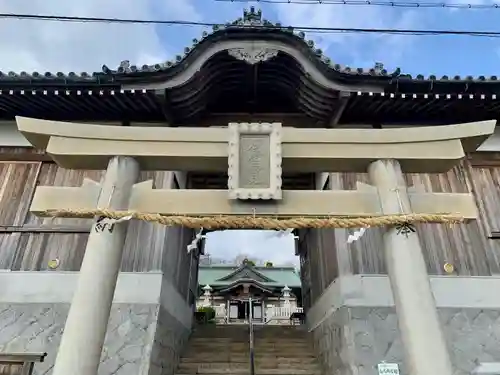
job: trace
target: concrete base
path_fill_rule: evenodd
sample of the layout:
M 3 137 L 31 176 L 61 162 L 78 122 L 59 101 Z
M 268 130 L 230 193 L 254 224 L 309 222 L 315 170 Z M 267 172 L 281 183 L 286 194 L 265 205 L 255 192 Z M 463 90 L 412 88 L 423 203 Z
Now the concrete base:
M 99 375 L 159 375 L 172 374 L 190 333 L 192 312 L 175 288 L 159 273 L 124 273 L 120 274 L 114 300 L 99 369 Z M 35 365 L 34 375 L 51 374 L 69 308 L 73 287 L 76 283 L 77 273 L 39 272 L 1 272 L 0 277 L 0 352 L 47 352 L 46 361 Z

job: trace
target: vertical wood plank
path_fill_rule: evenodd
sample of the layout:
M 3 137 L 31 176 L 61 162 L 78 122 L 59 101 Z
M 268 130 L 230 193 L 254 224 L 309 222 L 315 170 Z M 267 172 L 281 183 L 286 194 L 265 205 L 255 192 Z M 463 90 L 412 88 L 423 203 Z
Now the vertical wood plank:
M 24 222 L 29 210 L 29 206 L 33 195 L 37 176 L 40 166 L 40 162 L 0 162 L 0 225 L 7 226 L 21 226 Z
M 91 179 L 95 181 L 100 182 L 103 175 L 104 171 L 86 170 L 74 170 L 62 168 L 53 163 L 42 163 L 38 178 L 37 186 L 58 186 L 77 187 L 81 186 L 85 178 Z M 25 221 L 25 224 L 32 225 L 52 225 L 75 226 L 86 226 L 90 227 L 93 219 L 61 218 L 41 218 L 29 213 Z
M 430 224 L 420 224 L 416 226 L 421 242 L 428 273 L 432 275 L 445 275 L 444 264 L 451 263 L 455 269 L 454 275 L 486 276 L 500 273 L 500 241 L 490 240 L 488 235 L 493 231 L 500 231 L 500 166 L 473 167 L 468 160 L 447 173 L 435 174 L 406 174 L 407 185 L 419 192 L 439 192 L 472 193 L 475 198 L 479 212 L 479 218 L 466 224 L 454 225 Z M 314 300 L 328 285 L 328 274 L 335 271 L 340 275 L 352 273 L 357 274 L 387 274 L 384 259 L 382 238 L 385 228 L 369 228 L 361 239 L 351 244 L 347 244 L 347 236 L 351 231 L 333 229 L 333 234 L 324 231 L 318 245 L 323 251 L 319 259 L 314 248 L 316 241 L 308 234 L 304 235 L 301 247 L 303 279 L 310 289 L 310 298 Z M 349 173 L 331 173 L 330 180 L 333 189 L 350 190 L 356 189 L 356 181 L 368 183 L 367 174 Z M 327 270 L 321 263 L 333 264 L 328 256 L 330 247 L 336 255 L 337 271 Z M 310 266 L 317 271 L 311 275 Z
M 173 228 L 169 228 L 159 224 L 150 223 L 142 221 L 134 220 L 130 223 L 127 234 L 122 261 L 121 272 L 145 272 L 155 270 L 163 270 L 162 263 L 166 247 L 166 241 L 170 239 Z M 169 189 L 173 187 L 173 172 L 163 171 L 151 172 L 141 172 L 140 181 L 153 180 L 153 186 L 157 189 Z
M 79 271 L 83 257 L 88 236 L 88 234 L 36 233 L 34 234 L 22 234 L 18 244 L 15 258 L 11 270 L 17 270 L 28 271 L 49 270 L 48 264 L 50 260 L 59 259 L 58 271 Z
M 353 267 L 352 272 L 356 274 L 363 273 L 371 273 L 382 274 L 386 273 L 385 263 L 384 258 L 382 253 L 383 249 L 383 228 L 369 228 L 359 240 L 347 245 L 347 237 L 344 245 L 351 256 L 351 263 Z M 361 174 L 351 173 L 343 173 L 342 190 L 357 190 L 357 182 L 369 183 L 368 175 L 365 173 Z M 349 233 L 353 233 L 352 229 Z
M 426 224 L 415 225 L 421 241 L 428 272 L 433 275 L 440 275 L 445 273 L 443 267 L 445 263 L 452 263 L 455 268 L 455 274 L 462 275 L 485 276 L 499 273 L 500 242 L 488 239 L 489 232 L 500 229 L 500 191 L 499 187 L 500 175 L 500 167 L 478 168 L 471 167 L 469 162 L 465 161 L 460 165 L 447 173 L 437 174 L 406 174 L 407 184 L 420 192 L 451 192 L 462 193 L 471 192 L 475 196 L 480 216 L 478 220 L 465 224 L 456 225 Z M 382 240 L 383 228 L 370 228 L 360 240 L 348 246 L 350 253 L 353 273 L 382 274 L 386 273 L 384 261 Z M 363 182 L 368 182 L 365 174 L 348 174 L 343 174 L 344 182 L 344 189 L 354 189 L 356 180 Z
M 11 269 L 14 263 L 19 242 L 21 238 L 21 233 L 0 233 L 0 269 Z
M 437 225 L 417 225 L 420 236 L 429 274 L 444 274 L 443 263 L 452 263 L 458 275 L 491 275 L 500 273 L 500 241 L 487 239 L 491 231 L 500 231 L 500 167 L 496 165 L 472 166 L 469 160 L 446 174 L 407 174 L 407 183 L 422 192 L 473 192 L 481 218 L 467 224 L 451 226 Z M 103 171 L 85 171 L 65 170 L 52 163 L 24 162 L 0 162 L 0 225 L 14 226 L 29 225 L 84 225 L 90 227 L 91 220 L 79 219 L 40 219 L 28 213 L 35 185 L 62 186 L 80 186 L 85 177 L 100 181 Z M 382 237 L 383 228 L 370 228 L 360 240 L 352 244 L 347 244 L 348 230 L 307 231 L 305 237 L 310 254 L 304 259 L 304 263 L 316 262 L 319 268 L 315 276 L 303 271 L 315 290 L 311 292 L 316 297 L 336 276 L 351 273 L 385 274 L 386 270 L 383 257 Z M 185 232 L 180 228 L 166 228 L 160 225 L 133 221 L 127 237 L 121 271 L 139 271 L 162 270 L 180 287 L 189 258 L 185 249 L 193 234 Z M 0 235 L 0 268 L 23 269 L 46 269 L 49 259 L 59 258 L 61 270 L 78 270 L 86 240 L 87 234 L 48 234 L 6 233 Z M 342 173 L 333 173 L 330 177 L 331 188 L 351 190 L 356 189 L 356 181 L 367 182 L 366 174 Z M 157 188 L 170 188 L 174 186 L 172 172 L 143 172 L 141 180 L 153 179 Z

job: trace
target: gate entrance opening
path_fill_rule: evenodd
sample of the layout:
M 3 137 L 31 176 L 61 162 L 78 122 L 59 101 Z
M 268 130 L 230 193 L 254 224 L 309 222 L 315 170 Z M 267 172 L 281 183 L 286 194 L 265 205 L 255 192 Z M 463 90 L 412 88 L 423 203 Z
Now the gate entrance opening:
M 199 293 L 197 308 L 211 307 L 215 309 L 216 322 L 220 324 L 231 324 L 241 322 L 245 317 L 243 310 L 249 308 L 242 306 L 248 298 L 252 298 L 253 304 L 253 315 L 255 324 L 277 325 L 290 324 L 290 317 L 295 313 L 303 313 L 299 262 L 294 249 L 295 241 L 292 235 L 274 231 L 244 230 L 227 230 L 207 234 L 200 258 L 198 275 Z

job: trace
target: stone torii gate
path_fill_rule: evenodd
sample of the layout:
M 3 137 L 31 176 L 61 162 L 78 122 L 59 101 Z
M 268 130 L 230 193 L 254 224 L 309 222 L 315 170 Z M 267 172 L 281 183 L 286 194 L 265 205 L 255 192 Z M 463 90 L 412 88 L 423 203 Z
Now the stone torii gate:
M 444 126 L 389 129 L 310 129 L 282 128 L 280 123 L 244 124 L 229 124 L 229 128 L 150 128 L 107 126 L 58 122 L 17 117 L 18 128 L 34 147 L 45 150 L 59 166 L 72 169 L 107 169 L 102 183 L 86 180 L 81 187 L 38 187 L 30 208 L 36 215 L 47 215 L 50 210 L 91 211 L 97 209 L 120 210 L 173 215 L 208 216 L 212 215 L 294 217 L 359 217 L 419 213 L 432 214 L 451 213 L 474 220 L 478 214 L 471 194 L 417 193 L 406 187 L 403 172 L 426 173 L 448 171 L 464 157 L 464 152 L 475 151 L 484 140 L 493 133 L 496 122 L 490 121 Z M 125 220 L 106 228 L 97 221 L 89 237 L 77 287 L 66 323 L 54 369 L 53 375 L 96 375 L 99 363 L 121 260 L 127 225 Z M 452 375 L 452 367 L 439 321 L 417 233 L 401 236 L 394 227 L 388 227 L 384 236 L 385 258 L 392 289 L 409 372 L 413 375 Z M 228 190 L 154 190 L 152 181 L 137 183 L 140 169 L 149 170 L 229 172 Z M 371 185 L 359 184 L 357 191 L 282 191 L 281 184 L 282 171 L 291 172 L 368 172 Z

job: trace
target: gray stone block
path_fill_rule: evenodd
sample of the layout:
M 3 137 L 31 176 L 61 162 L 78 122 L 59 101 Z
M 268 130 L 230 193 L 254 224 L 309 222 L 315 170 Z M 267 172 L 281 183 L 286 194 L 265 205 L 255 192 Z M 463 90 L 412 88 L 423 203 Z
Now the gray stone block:
M 329 374 L 356 375 L 371 375 L 376 374 L 376 365 L 382 361 L 399 364 L 401 375 L 408 374 L 404 358 L 403 346 L 400 337 L 395 309 L 389 308 L 354 307 L 340 309 L 322 323 L 314 332 L 315 343 L 325 371 Z M 500 362 L 500 311 L 484 309 L 448 309 L 439 309 L 440 318 L 454 368 L 454 375 L 469 375 L 479 363 Z
M 173 375 L 190 335 L 190 330 L 183 325 L 163 307 L 160 307 L 155 336 L 152 346 L 151 359 L 151 363 L 149 375 Z
M 115 304 L 112 308 L 98 375 L 148 375 L 149 371 L 152 348 L 156 333 L 159 305 L 141 305 Z M 5 304 L 0 306 L 0 352 L 48 352 L 45 362 L 35 364 L 34 375 L 49 375 L 52 371 L 65 322 L 69 309 L 69 304 Z

